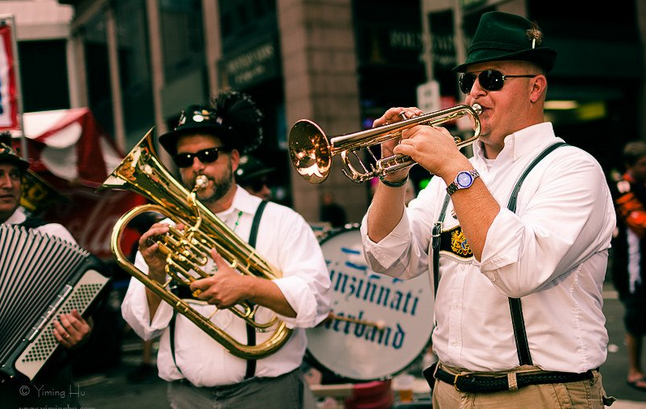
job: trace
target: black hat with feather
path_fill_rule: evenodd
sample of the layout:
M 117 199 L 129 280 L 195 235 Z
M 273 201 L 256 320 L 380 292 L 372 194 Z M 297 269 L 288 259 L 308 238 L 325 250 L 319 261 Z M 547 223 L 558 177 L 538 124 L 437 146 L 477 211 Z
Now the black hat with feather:
M 12 143 L 12 138 L 9 132 L 0 133 L 0 163 L 10 163 L 18 167 L 21 172 L 25 172 L 29 167 L 29 162 L 24 159 L 17 154 L 13 148 Z
M 228 90 L 220 93 L 213 101 L 213 106 L 191 105 L 182 111 L 177 127 L 172 131 L 160 136 L 159 141 L 166 151 L 173 155 L 177 152 L 177 141 L 180 136 L 199 133 L 206 133 L 220 138 L 226 146 L 237 150 L 242 153 L 251 151 L 259 146 L 262 140 L 263 134 L 261 125 L 262 115 L 251 98 L 247 95 L 233 90 Z

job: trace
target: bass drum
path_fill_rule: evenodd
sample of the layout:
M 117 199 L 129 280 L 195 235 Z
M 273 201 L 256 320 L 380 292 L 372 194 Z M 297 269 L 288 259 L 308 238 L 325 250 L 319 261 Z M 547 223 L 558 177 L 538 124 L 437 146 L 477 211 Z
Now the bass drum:
M 307 360 L 318 369 L 326 370 L 347 381 L 361 382 L 385 379 L 404 370 L 425 353 L 430 343 L 433 323 L 433 298 L 430 282 L 427 274 L 408 280 L 397 279 L 371 271 L 366 264 L 363 254 L 360 231 L 357 225 L 340 230 L 331 231 L 319 241 L 331 276 L 331 307 L 333 316 L 315 328 L 307 330 L 308 345 Z

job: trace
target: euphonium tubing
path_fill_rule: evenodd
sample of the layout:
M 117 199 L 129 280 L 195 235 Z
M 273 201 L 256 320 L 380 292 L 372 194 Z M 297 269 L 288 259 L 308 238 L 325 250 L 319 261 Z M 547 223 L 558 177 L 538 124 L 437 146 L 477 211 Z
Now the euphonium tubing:
M 301 177 L 307 181 L 316 184 L 322 183 L 328 178 L 333 156 L 340 154 L 345 167 L 344 174 L 350 179 L 356 182 L 363 182 L 376 177 L 382 177 L 401 169 L 414 165 L 415 163 L 408 155 L 395 155 L 381 159 L 367 167 L 356 154 L 358 150 L 379 144 L 400 137 L 403 130 L 419 125 L 439 125 L 459 118 L 465 115 L 469 115 L 473 118 L 475 127 L 473 136 L 463 141 L 456 141 L 457 146 L 461 148 L 476 141 L 480 133 L 480 122 L 478 117 L 482 111 L 482 107 L 478 103 L 471 106 L 462 104 L 379 127 L 348 134 L 332 137 L 327 136 L 323 130 L 315 123 L 306 119 L 299 120 L 293 126 L 289 134 L 289 147 L 292 164 Z M 362 171 L 358 171 L 350 162 L 348 158 L 348 153 L 353 153 L 361 163 Z
M 121 217 L 114 226 L 111 241 L 112 251 L 118 264 L 155 294 L 196 325 L 235 356 L 245 359 L 259 359 L 270 355 L 280 349 L 289 338 L 292 330 L 276 317 L 266 323 L 256 323 L 254 315 L 256 310 L 245 304 L 229 307 L 230 311 L 262 331 L 271 326 L 276 325 L 275 333 L 267 341 L 251 347 L 240 343 L 187 303 L 169 290 L 170 280 L 163 284 L 151 279 L 126 258 L 120 247 L 121 237 L 125 228 L 132 219 L 144 212 L 158 212 L 175 222 L 184 225 L 191 235 L 187 240 L 207 254 L 196 254 L 191 257 L 197 259 L 211 256 L 206 249 L 215 248 L 221 256 L 242 274 L 253 275 L 267 279 L 282 277 L 282 272 L 271 265 L 257 254 L 255 250 L 234 233 L 231 229 L 199 201 L 195 200 L 195 192 L 190 192 L 174 179 L 157 158 L 152 145 L 152 128 L 97 190 L 110 188 L 133 191 L 145 197 L 154 203 L 133 208 Z M 181 285 L 189 285 L 193 277 L 182 272 L 182 267 L 176 271 L 166 271 Z M 164 239 L 158 243 L 167 255 L 181 252 L 172 244 L 179 239 Z M 203 277 L 199 262 L 188 264 L 188 268 Z M 177 254 L 178 264 L 186 265 L 186 255 Z

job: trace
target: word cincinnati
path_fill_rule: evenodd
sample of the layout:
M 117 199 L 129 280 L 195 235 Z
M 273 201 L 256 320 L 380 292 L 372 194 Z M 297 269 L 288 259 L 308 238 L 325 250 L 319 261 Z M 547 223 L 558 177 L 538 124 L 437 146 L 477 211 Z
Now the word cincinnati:
M 345 295 L 347 300 L 353 297 L 360 300 L 387 308 L 391 310 L 415 316 L 417 312 L 417 308 L 419 301 L 419 297 L 413 295 L 412 291 L 403 292 L 398 290 L 393 290 L 375 282 L 354 276 L 349 275 L 331 268 L 331 279 L 334 291 Z

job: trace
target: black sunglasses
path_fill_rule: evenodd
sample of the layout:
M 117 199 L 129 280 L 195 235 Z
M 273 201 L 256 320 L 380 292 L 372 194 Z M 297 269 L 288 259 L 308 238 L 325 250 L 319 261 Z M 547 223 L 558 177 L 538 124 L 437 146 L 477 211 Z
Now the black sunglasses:
M 464 94 L 469 94 L 477 78 L 481 87 L 488 91 L 497 91 L 503 88 L 504 82 L 507 78 L 533 78 L 539 74 L 527 75 L 506 75 L 496 70 L 486 70 L 481 72 L 477 75 L 473 73 L 465 73 L 460 76 L 459 81 L 459 87 Z
M 218 152 L 221 151 L 225 152 L 231 150 L 225 147 L 219 146 L 221 147 L 214 147 L 201 150 L 195 153 L 179 153 L 173 156 L 173 160 L 178 167 L 183 168 L 189 167 L 193 165 L 195 156 L 199 159 L 201 163 L 205 164 L 209 164 L 217 161 L 218 157 Z

